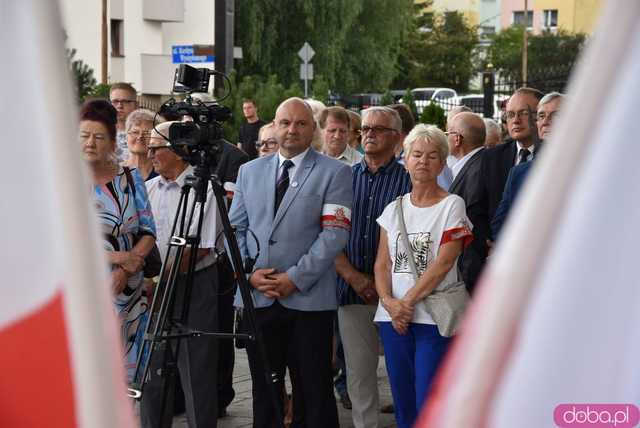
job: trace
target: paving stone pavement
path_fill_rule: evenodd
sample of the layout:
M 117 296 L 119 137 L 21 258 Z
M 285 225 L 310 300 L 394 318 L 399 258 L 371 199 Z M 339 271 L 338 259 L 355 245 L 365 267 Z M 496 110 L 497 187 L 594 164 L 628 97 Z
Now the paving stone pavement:
M 251 427 L 252 423 L 252 414 L 251 381 L 246 353 L 244 350 L 236 349 L 236 356 L 233 385 L 236 395 L 234 400 L 227 409 L 228 415 L 224 418 L 218 420 L 218 428 L 230 428 Z M 378 381 L 381 405 L 385 405 L 392 402 L 391 393 L 383 357 L 380 357 L 380 362 L 377 375 Z M 346 428 L 353 427 L 350 410 L 345 410 L 337 400 L 340 426 Z M 386 428 L 396 427 L 394 414 L 380 414 L 380 428 Z M 186 416 L 182 415 L 174 419 L 173 428 L 187 428 Z M 288 391 L 292 390 L 288 385 Z

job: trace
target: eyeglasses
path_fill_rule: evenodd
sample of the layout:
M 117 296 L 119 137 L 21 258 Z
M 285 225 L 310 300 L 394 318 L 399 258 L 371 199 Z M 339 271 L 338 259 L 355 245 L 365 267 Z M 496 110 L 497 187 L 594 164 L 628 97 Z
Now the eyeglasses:
M 546 120 L 544 119 L 549 119 L 549 121 L 553 120 L 557 112 L 558 111 L 554 111 L 547 113 L 546 113 L 542 111 L 537 113 L 537 120 L 542 121 Z
M 107 137 L 106 135 L 101 133 L 97 133 L 81 132 L 79 135 L 80 141 L 84 142 L 88 141 L 92 136 L 94 140 L 94 141 L 99 143 L 104 141 L 108 138 Z
M 512 120 L 517 117 L 519 118 L 528 119 L 530 115 L 531 114 L 529 110 L 524 110 L 524 109 L 516 112 L 514 111 L 508 111 L 504 114 L 507 120 Z
M 139 131 L 130 131 L 126 134 L 133 137 L 136 138 L 134 139 L 141 138 L 144 140 L 149 139 L 150 135 L 151 135 L 150 131 L 141 131 L 137 130 Z
M 263 145 L 267 148 L 272 148 L 278 146 L 278 142 L 274 139 L 269 139 L 265 140 L 259 140 L 255 142 L 256 149 L 260 149 Z
M 451 135 L 459 135 L 462 139 L 463 135 L 456 131 L 447 131 L 443 133 L 447 136 L 447 137 Z
M 377 126 L 371 127 L 366 125 L 361 127 L 361 132 L 362 134 L 366 134 L 372 131 L 377 134 L 385 132 L 398 132 L 395 129 L 383 126 Z
M 112 99 L 114 100 L 110 100 L 110 101 L 112 105 L 123 105 L 136 102 L 136 100 L 124 99 Z

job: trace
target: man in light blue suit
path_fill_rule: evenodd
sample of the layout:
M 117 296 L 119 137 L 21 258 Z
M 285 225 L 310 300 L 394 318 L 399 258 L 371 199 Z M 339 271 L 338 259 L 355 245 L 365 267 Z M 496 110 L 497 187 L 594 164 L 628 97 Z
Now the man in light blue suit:
M 244 259 L 257 256 L 257 246 L 247 229 L 253 232 L 259 242 L 260 251 L 249 278 L 256 312 L 257 327 L 261 329 L 271 370 L 277 375 L 276 386 L 280 391 L 286 366 L 290 369 L 294 400 L 294 426 L 321 427 L 338 427 L 337 410 L 332 388 L 332 325 L 337 305 L 335 259 L 345 246 L 349 237 L 352 194 L 351 167 L 313 151 L 311 144 L 316 125 L 310 108 L 301 98 L 289 98 L 277 108 L 275 122 L 279 153 L 251 161 L 240 168 L 230 215 L 231 223 L 236 227 L 239 246 Z M 270 427 L 274 425 L 275 415 L 270 399 L 270 385 L 266 384 L 263 370 L 253 343 L 248 343 L 247 350 L 252 374 L 254 427 Z

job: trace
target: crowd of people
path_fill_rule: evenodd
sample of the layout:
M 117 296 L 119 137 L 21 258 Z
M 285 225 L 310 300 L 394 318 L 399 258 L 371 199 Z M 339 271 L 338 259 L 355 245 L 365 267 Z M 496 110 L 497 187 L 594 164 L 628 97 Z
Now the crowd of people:
M 242 257 L 255 261 L 248 275 L 256 321 L 263 337 L 271 382 L 266 382 L 264 361 L 253 340 L 245 343 L 253 382 L 253 427 L 291 426 L 324 427 L 339 426 L 335 390 L 341 405 L 350 410 L 354 427 L 378 427 L 380 412 L 394 412 L 399 427 L 411 427 L 429 394 L 430 385 L 446 352 L 493 246 L 526 177 L 549 135 L 564 95 L 557 93 L 543 94 L 532 88 L 518 88 L 505 104 L 503 126 L 459 106 L 448 112 L 446 132 L 433 125 L 418 124 L 405 104 L 371 107 L 359 113 L 338 106 L 326 107 L 317 101 L 291 98 L 281 103 L 272 122 L 260 120 L 256 100 L 244 100 L 243 111 L 247 121 L 240 130 L 238 145 L 224 143 L 216 170 L 227 194 L 227 203 Z M 174 121 L 137 107 L 136 92 L 130 84 L 113 84 L 109 100 L 87 100 L 80 111 L 80 139 L 83 155 L 93 174 L 94 197 L 111 269 L 114 306 L 120 320 L 125 363 L 131 381 L 158 272 L 150 268 L 154 252 L 164 260 L 182 187 L 194 168 L 172 150 L 167 131 Z M 206 331 L 233 331 L 235 306 L 239 316 L 245 310 L 237 292 L 234 269 L 219 238 L 221 227 L 218 207 L 209 190 L 191 293 L 184 294 L 185 276 L 179 274 L 177 302 L 189 297 L 187 326 Z M 190 426 L 214 426 L 234 397 L 232 378 L 235 351 L 231 342 L 199 337 L 182 340 L 177 357 L 179 381 L 177 407 L 183 407 Z M 143 427 L 161 425 L 164 383 L 161 352 L 155 352 L 139 411 Z M 391 406 L 380 403 L 376 376 L 382 347 L 394 402 Z M 293 387 L 290 397 L 284 388 L 287 370 Z

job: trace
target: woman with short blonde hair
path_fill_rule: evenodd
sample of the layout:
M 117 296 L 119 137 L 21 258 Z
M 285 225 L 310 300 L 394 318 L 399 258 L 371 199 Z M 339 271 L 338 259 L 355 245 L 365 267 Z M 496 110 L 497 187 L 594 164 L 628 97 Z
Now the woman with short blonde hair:
M 472 240 L 471 225 L 466 215 L 464 201 L 459 196 L 450 194 L 438 185 L 437 178 L 446 164 L 448 146 L 444 133 L 436 127 L 420 124 L 413 129 L 404 141 L 405 165 L 411 178 L 412 190 L 387 206 L 377 221 L 381 227 L 378 251 L 374 268 L 376 289 L 380 298 L 374 321 L 378 323 L 385 351 L 386 364 L 394 400 L 396 418 L 399 428 L 408 428 L 412 426 L 427 395 L 432 380 L 451 339 L 442 335 L 426 299 L 430 294 L 459 285 L 456 266 L 463 247 Z
M 125 130 L 127 134 L 127 143 L 129 156 L 124 165 L 133 169 L 137 169 L 144 180 L 146 181 L 159 175 L 154 171 L 152 163 L 148 156 L 148 143 L 151 131 L 156 125 L 164 120 L 153 111 L 141 108 L 133 111 L 127 118 L 125 124 Z

